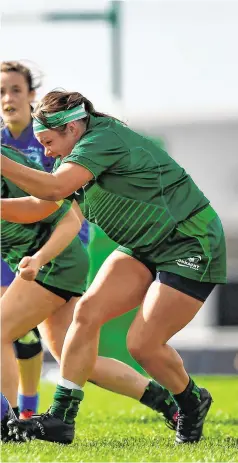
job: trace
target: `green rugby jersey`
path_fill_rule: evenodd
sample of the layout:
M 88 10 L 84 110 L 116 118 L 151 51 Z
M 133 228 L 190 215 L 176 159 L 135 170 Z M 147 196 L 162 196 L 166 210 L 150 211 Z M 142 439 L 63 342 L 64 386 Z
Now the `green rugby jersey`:
M 19 261 L 26 255 L 32 255 L 39 250 L 49 238 L 58 222 L 61 220 L 71 207 L 71 201 L 65 200 L 60 208 L 54 213 L 42 221 L 30 224 L 25 224 L 11 223 L 1 219 L 1 251 L 2 257 L 8 264 L 13 272 L 17 271 Z M 85 288 L 85 283 L 88 270 L 88 257 L 86 251 L 77 236 L 68 247 L 57 257 L 52 261 L 43 267 L 38 274 L 37 279 L 50 285 L 76 292 L 82 293 Z M 29 195 L 1 175 L 1 196 L 4 198 L 17 198 Z M 39 165 L 28 159 L 25 155 L 10 148 L 2 146 L 1 150 L 3 154 L 16 162 L 39 170 L 43 170 Z
M 25 224 L 11 223 L 1 219 L 1 250 L 3 259 L 7 262 L 13 271 L 16 272 L 19 261 L 24 255 L 34 254 L 47 240 L 53 229 L 57 223 L 65 214 L 70 208 L 70 202 L 66 201 L 56 212 L 43 221 L 30 224 Z M 10 181 L 3 177 L 1 177 L 1 194 L 2 198 L 16 198 L 25 196 L 29 196 Z M 3 154 L 14 161 L 32 168 L 43 170 L 40 166 L 32 161 L 29 161 L 26 156 L 21 153 L 9 148 L 3 146 L 1 150 Z
M 159 253 L 158 245 L 176 228 L 177 224 L 183 221 L 207 205 L 209 201 L 199 189 L 184 169 L 180 166 L 155 142 L 137 133 L 121 123 L 109 118 L 90 116 L 89 124 L 85 133 L 76 145 L 70 155 L 62 159 L 62 163 L 73 162 L 83 166 L 93 173 L 95 179 L 84 188 L 86 199 L 86 203 L 89 207 L 89 221 L 94 217 L 96 222 L 112 240 L 139 253 L 152 256 Z

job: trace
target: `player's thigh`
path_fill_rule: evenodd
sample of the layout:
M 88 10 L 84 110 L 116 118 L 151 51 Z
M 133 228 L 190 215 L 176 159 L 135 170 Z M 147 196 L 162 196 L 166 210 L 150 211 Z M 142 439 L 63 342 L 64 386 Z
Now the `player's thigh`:
M 159 344 L 164 344 L 175 334 L 188 324 L 195 316 L 203 304 L 203 302 L 180 291 L 164 284 L 157 282 L 153 282 L 150 287 L 132 324 L 128 334 L 128 344 L 133 345 L 137 344 L 142 347 L 147 346 L 152 349 Z
M 1 316 L 2 336 L 10 336 L 10 339 L 14 340 L 24 336 L 27 332 L 40 323 L 62 305 L 66 301 L 57 295 L 41 286 L 37 283 L 23 280 L 20 276 L 17 276 L 1 299 Z
M 74 312 L 75 306 L 79 298 L 73 297 L 67 302 L 66 302 L 39 325 L 38 326 L 41 335 L 43 339 L 51 353 L 53 355 L 57 362 L 60 362 L 61 353 L 65 337 L 68 329 L 72 321 Z
M 134 308 L 140 304 L 144 297 L 152 281 L 152 275 L 146 266 L 136 259 L 120 251 L 114 251 L 105 261 L 99 270 L 95 278 L 87 291 L 76 306 L 75 313 L 76 317 L 80 314 L 87 318 L 91 317 L 103 323 L 110 319 L 118 316 Z

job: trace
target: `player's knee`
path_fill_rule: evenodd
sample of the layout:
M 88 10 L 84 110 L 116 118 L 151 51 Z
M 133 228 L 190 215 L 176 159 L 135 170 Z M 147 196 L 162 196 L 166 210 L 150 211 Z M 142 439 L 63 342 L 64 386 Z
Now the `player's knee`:
M 153 342 L 153 339 L 149 338 L 145 335 L 147 334 L 142 335 L 141 332 L 135 332 L 135 330 L 129 330 L 127 337 L 127 346 L 128 350 L 133 358 L 139 363 L 142 364 L 140 365 L 145 364 L 146 360 L 152 357 L 150 356 L 153 355 L 153 351 L 158 349 L 161 345 L 157 342 Z
M 130 343 L 127 343 L 127 347 L 130 354 L 140 365 L 143 360 L 143 350 L 140 345 L 136 345 L 135 343 L 128 342 Z
M 127 337 L 127 346 L 128 350 L 133 358 L 139 362 L 142 360 L 143 352 L 145 351 L 146 347 L 145 343 L 141 336 L 137 336 L 137 334 L 132 332 L 129 330 Z
M 73 321 L 76 326 L 83 326 L 88 329 L 100 326 L 101 321 L 101 317 L 99 308 L 96 302 L 95 300 L 94 302 L 94 297 L 91 297 L 83 296 L 80 300 L 76 305 L 74 313 Z
M 130 341 L 127 343 L 127 347 L 130 354 L 140 365 L 146 369 L 147 364 L 149 360 L 153 357 L 153 351 L 148 344 L 140 342 L 136 343 L 137 342 Z
M 14 348 L 15 354 L 17 359 L 22 360 L 27 360 L 33 358 L 39 354 L 42 350 L 42 346 L 39 333 L 37 329 L 36 329 L 29 331 L 26 335 L 19 339 L 14 342 Z

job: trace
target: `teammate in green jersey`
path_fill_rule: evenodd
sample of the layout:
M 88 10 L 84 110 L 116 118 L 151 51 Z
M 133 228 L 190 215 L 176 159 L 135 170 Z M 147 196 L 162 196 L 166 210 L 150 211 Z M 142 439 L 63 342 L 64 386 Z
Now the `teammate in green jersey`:
M 36 96 L 36 91 L 41 85 L 38 71 L 38 75 L 19 61 L 3 61 L 0 66 L 1 78 L 1 111 L 3 126 L 1 129 L 1 142 L 19 149 L 30 159 L 46 167 L 49 172 L 53 160 L 46 159 L 44 155 L 44 150 L 34 136 L 32 124 L 31 112 L 33 108 L 32 104 Z M 19 414 L 21 418 L 28 417 L 32 414 L 36 413 L 39 401 L 38 386 L 40 378 L 43 360 L 43 351 L 38 330 L 35 328 L 23 338 L 14 342 L 14 347 L 19 369 L 19 383 L 16 384 L 16 392 L 18 390 L 14 406 L 14 413 Z M 6 262 L 1 259 L 1 294 L 2 296 L 15 277 Z
M 184 368 L 182 360 L 176 351 L 167 344 L 170 338 L 190 322 L 197 313 L 217 283 L 226 283 L 226 262 L 224 234 L 220 220 L 207 199 L 190 177 L 170 156 L 152 141 L 140 135 L 113 118 L 96 112 L 89 100 L 76 92 L 54 91 L 46 95 L 38 105 L 33 116 L 35 135 L 44 146 L 48 156 L 60 156 L 62 163 L 53 175 L 32 171 L 24 167 L 17 168 L 11 160 L 3 159 L 2 167 L 4 175 L 23 189 L 40 198 L 54 201 L 67 197 L 77 190 L 83 190 L 90 216 L 110 237 L 120 244 L 120 248 L 110 255 L 100 269 L 93 283 L 77 305 L 73 321 L 64 345 L 64 353 L 61 365 L 61 377 L 50 413 L 32 421 L 14 423 L 20 433 L 25 432 L 38 438 L 61 442 L 64 438 L 72 441 L 74 434 L 73 418 L 76 414 L 82 395 L 81 391 L 96 361 L 99 329 L 106 321 L 122 314 L 141 304 L 140 308 L 129 330 L 127 341 L 129 351 L 146 371 L 172 392 L 180 408 L 176 437 L 176 443 L 197 442 L 201 438 L 204 421 L 213 399 L 207 390 L 197 387 Z
M 9 287 L 2 300 L 2 326 L 3 330 L 2 339 L 2 389 L 10 402 L 14 402 L 15 386 L 17 372 L 12 347 L 12 340 L 16 338 L 18 331 L 24 334 L 28 328 L 40 322 L 40 331 L 53 356 L 60 363 L 61 352 L 64 339 L 68 328 L 72 320 L 74 308 L 79 296 L 83 292 L 88 271 L 88 261 L 87 254 L 78 237 L 55 259 L 48 264 L 46 262 L 49 252 L 45 246 L 38 252 L 39 247 L 46 242 L 47 238 L 58 221 L 71 205 L 68 200 L 59 208 L 58 204 L 29 197 L 21 190 L 3 177 L 1 181 L 2 199 L 2 223 L 1 232 L 3 257 L 15 272 L 18 268 L 20 259 L 29 252 L 33 257 L 24 257 L 20 265 L 20 274 Z M 99 357 L 89 380 L 104 388 L 136 399 L 158 412 L 162 412 L 170 427 L 175 427 L 177 407 L 170 394 L 156 382 L 144 377 L 126 365 L 113 359 Z M 52 234 L 51 240 L 47 243 L 48 249 L 58 240 L 58 245 L 51 250 L 51 254 L 59 253 L 72 239 L 76 234 L 83 219 L 82 214 L 78 213 L 80 220 L 75 220 L 75 215 L 71 210 L 57 226 L 57 235 Z M 36 168 L 35 163 L 28 160 L 22 153 L 8 147 L 2 146 L 2 151 L 8 158 L 13 159 L 20 164 L 26 164 Z M 56 213 L 44 218 L 56 209 Z M 23 204 L 21 196 L 25 196 Z
M 55 287 L 73 291 L 78 295 L 82 294 L 88 269 L 88 259 L 85 251 L 79 240 L 74 240 L 68 249 L 63 252 L 60 263 L 58 258 L 43 267 L 38 276 L 38 284 L 34 283 L 31 295 L 31 288 L 19 277 L 14 280 L 4 295 L 1 301 L 2 315 L 2 365 L 3 369 L 2 376 L 2 387 L 11 404 L 15 404 L 18 380 L 18 374 L 12 346 L 6 343 L 6 338 L 16 340 L 15 331 L 20 330 L 24 336 L 28 332 L 27 325 L 40 309 L 39 304 L 34 303 L 38 298 L 45 307 L 42 315 L 54 309 L 54 302 L 57 306 L 63 299 L 58 297 Z M 46 243 L 55 227 L 59 236 L 59 246 L 62 240 L 65 245 L 59 249 L 64 249 L 74 238 L 80 227 L 80 223 L 77 216 L 74 212 L 69 201 L 64 201 L 60 208 L 58 204 L 43 202 L 44 207 L 48 208 L 48 214 L 57 211 L 44 221 L 31 224 L 10 223 L 4 220 L 5 215 L 3 206 L 1 225 L 1 253 L 4 261 L 8 263 L 11 269 L 16 273 L 20 259 L 27 253 L 34 254 Z M 24 192 L 2 176 L 1 181 L 1 197 L 6 198 L 26 196 Z M 2 152 L 9 157 L 20 163 L 37 168 L 36 164 L 27 159 L 25 155 L 13 149 L 2 146 Z M 71 277 L 72 286 L 68 288 L 59 280 L 55 282 L 58 272 L 62 278 Z M 39 201 L 34 210 L 35 215 L 42 206 Z M 73 279 L 75 272 L 80 270 L 83 264 L 85 268 Z M 75 260 L 71 257 L 73 251 L 80 258 Z M 53 293 L 50 298 L 44 284 Z M 27 219 L 31 218 L 28 210 Z M 68 264 L 70 257 L 73 264 Z M 65 222 L 63 218 L 66 213 Z M 52 245 L 50 240 L 48 245 Z

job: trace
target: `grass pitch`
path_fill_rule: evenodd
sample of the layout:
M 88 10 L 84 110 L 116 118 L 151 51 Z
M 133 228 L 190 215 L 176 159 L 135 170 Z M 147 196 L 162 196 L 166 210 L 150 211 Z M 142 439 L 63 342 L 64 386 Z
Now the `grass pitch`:
M 22 444 L 2 444 L 2 462 L 9 462 L 165 462 L 238 462 L 238 377 L 201 377 L 196 380 L 198 384 L 207 387 L 213 396 L 214 402 L 210 410 L 204 429 L 204 438 L 199 444 L 178 446 L 174 445 L 174 432 L 166 428 L 162 419 L 159 415 L 135 401 L 100 389 L 90 384 L 85 388 L 85 399 L 81 406 L 81 411 L 78 418 L 76 438 L 73 444 L 66 446 L 38 441 Z M 55 386 L 48 383 L 42 383 L 41 390 L 41 411 L 46 411 L 51 402 Z

